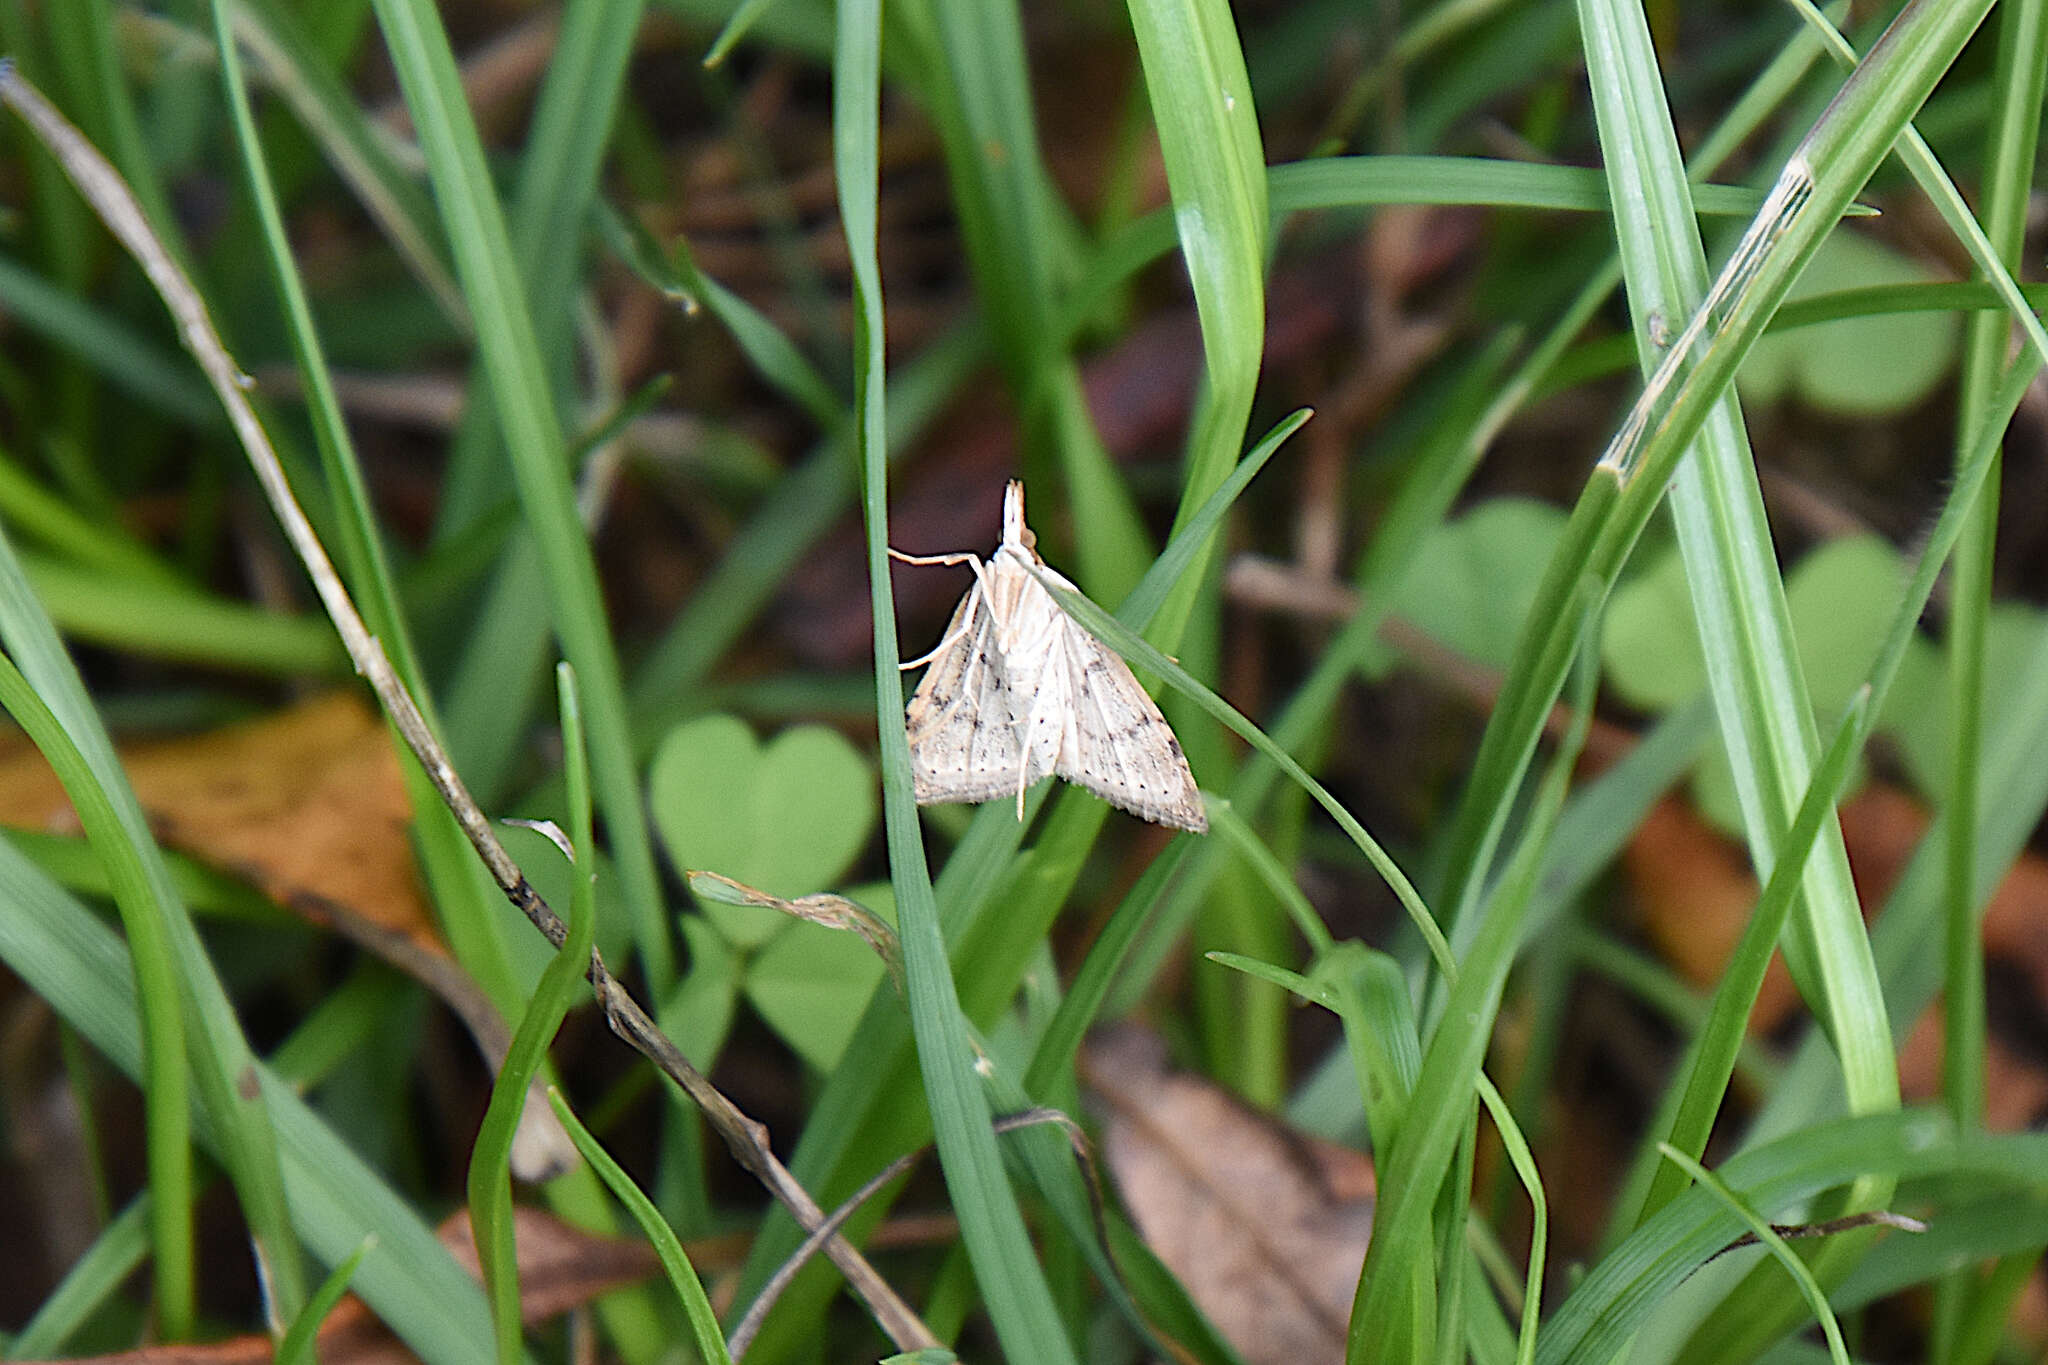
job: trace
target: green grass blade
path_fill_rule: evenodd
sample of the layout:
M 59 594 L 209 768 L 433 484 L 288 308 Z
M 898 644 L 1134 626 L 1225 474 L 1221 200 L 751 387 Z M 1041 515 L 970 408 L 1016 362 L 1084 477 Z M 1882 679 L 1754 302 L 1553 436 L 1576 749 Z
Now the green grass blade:
M 427 0 L 377 0 L 376 10 L 428 160 L 461 281 L 475 319 L 484 369 L 528 525 L 534 535 L 555 630 L 584 690 L 596 790 L 650 986 L 660 996 L 674 977 L 673 952 L 639 790 L 622 686 L 591 551 L 581 528 L 563 454 L 563 434 L 508 232 L 462 92 L 446 34 Z
M 1121 597 L 1141 573 L 1149 542 L 1130 494 L 1108 456 L 1083 393 L 1078 366 L 1054 329 L 1058 284 L 1069 274 L 1072 225 L 1040 153 L 1019 7 L 1014 3 L 962 5 L 940 2 L 903 6 L 900 32 L 917 35 L 922 80 L 944 145 L 960 227 L 997 354 L 1021 409 L 1027 470 L 1037 464 L 1036 452 L 1048 448 L 1064 472 L 1074 519 L 1074 569 L 1080 581 L 1108 597 Z
M 1820 748 L 1739 406 L 1731 393 L 1711 410 L 1671 485 L 1670 506 L 1687 572 L 1701 646 L 1739 796 L 1752 860 L 1759 868 L 1776 869 L 1785 828 L 1812 777 Z M 1663 354 L 1648 333 L 1647 315 L 1692 316 L 1708 293 L 1707 263 L 1688 198 L 1676 136 L 1656 73 L 1656 53 L 1640 8 L 1615 0 L 1581 0 L 1581 14 L 1609 166 L 1632 168 L 1612 186 L 1618 204 L 1634 201 L 1617 219 L 1644 372 L 1652 372 Z M 1894 1107 L 1899 1090 L 1886 1015 L 1839 827 L 1831 820 L 1821 824 L 1812 852 L 1803 856 L 1803 894 L 1784 949 L 1803 993 L 1838 1041 L 1853 1112 Z
M 52 619 L 73 637 L 139 655 L 259 674 L 294 677 L 346 675 L 345 657 L 328 623 L 314 616 L 292 615 L 208 596 L 190 588 L 146 579 L 119 577 L 40 556 L 22 554 L 22 563 Z
M 1265 168 L 1270 211 L 1276 220 L 1301 212 L 1394 205 L 1476 206 L 1558 212 L 1606 212 L 1610 206 L 1605 180 L 1597 169 L 1468 157 L 1420 156 L 1345 156 L 1286 163 Z M 1172 214 L 1163 208 L 1127 224 L 1090 256 L 1087 268 L 1067 297 L 1061 311 L 1060 336 L 1072 336 L 1134 274 L 1171 251 L 1175 241 Z M 1749 217 L 1759 208 L 1760 194 L 1746 187 L 1703 184 L 1696 187 L 1697 205 L 1703 214 Z
M 367 1238 L 329 1274 L 317 1288 L 279 1341 L 273 1358 L 276 1365 L 318 1365 L 316 1341 L 320 1326 L 348 1289 L 364 1258 L 375 1246 L 374 1236 Z
M 1717 986 L 1709 1019 L 1682 1071 L 1684 1097 L 1664 1141 L 1689 1157 L 1703 1152 L 1733 1068 L 1736 1053 L 1746 1040 L 1747 1020 L 1796 890 L 1795 870 L 1803 865 L 1807 850 L 1838 802 L 1854 769 L 1854 759 L 1868 737 L 1951 548 L 1965 532 L 1974 500 L 1995 468 L 2001 421 L 1984 424 L 1974 450 L 1969 451 L 1942 513 L 1926 540 L 1913 579 L 1901 599 L 1862 693 L 1842 719 L 1781 842 L 1782 855 Z M 1992 412 L 2011 412 L 2038 370 L 2029 359 L 2016 362 L 1988 406 Z M 1680 1191 L 1683 1168 L 1664 1163 L 1653 1176 L 1642 1214 L 1654 1213 Z
M 664 252 L 639 223 L 599 198 L 591 210 L 597 234 L 617 256 L 651 285 L 692 312 L 703 306 L 726 330 L 762 379 L 806 411 L 823 431 L 834 432 L 846 421 L 846 402 L 791 339 L 767 315 L 700 270 L 686 238 L 678 237 L 669 252 Z
M 445 257 L 432 204 L 423 188 L 403 171 L 338 72 L 324 59 L 293 9 L 274 0 L 235 0 L 229 7 L 236 42 L 247 48 L 265 82 L 278 93 L 445 316 L 465 332 L 471 327 L 467 309 Z
M 1945 962 L 1942 1084 L 1952 1115 L 1965 1128 L 1981 1123 L 1984 1109 L 1987 1008 L 1978 904 L 1974 897 L 1985 696 L 1985 658 L 2000 494 L 1994 466 L 1957 547 L 1947 636 L 1952 734 L 1947 799 Z M 2040 133 L 2038 110 L 2048 89 L 2048 4 L 2032 0 L 2002 7 L 1993 109 L 1980 196 L 1985 246 L 2009 272 L 2019 268 Z M 1994 419 L 1986 401 L 2007 349 L 2008 321 L 1998 314 L 1979 314 L 1967 319 L 1958 410 L 1958 448 L 1968 448 L 1976 427 Z M 1960 1342 L 1986 1339 L 1986 1318 L 2003 1319 L 2002 1304 L 1982 1300 L 1974 1272 L 1966 1269 L 1947 1276 L 1937 1288 L 1934 1335 L 1936 1358 L 1957 1359 Z
M 729 1365 L 731 1360 L 712 1305 L 680 1241 L 654 1205 L 581 1122 L 557 1088 L 549 1087 L 549 1103 L 579 1151 L 611 1192 L 624 1204 L 649 1239 L 684 1308 L 698 1356 L 709 1365 Z
M 1300 409 L 1284 418 L 1255 445 L 1179 527 L 1165 548 L 1118 608 L 1118 618 L 1128 623 L 1150 623 L 1163 607 L 1174 586 L 1184 580 L 1200 554 L 1211 542 L 1226 512 L 1281 445 L 1312 417 L 1310 410 Z
M 192 426 L 213 427 L 223 425 L 218 406 L 186 357 L 165 350 L 162 345 L 34 272 L 16 260 L 0 256 L 0 301 L 11 321 L 62 348 L 115 387 L 171 417 Z
M 1834 1365 L 1848 1365 L 1849 1359 L 1839 1324 L 1829 1306 L 1826 1295 L 1810 1269 L 1791 1249 L 1782 1236 L 1728 1185 L 1692 1158 L 1666 1145 L 1663 1154 L 1691 1180 L 1709 1192 L 1738 1215 L 1747 1226 L 1749 1232 L 1768 1248 L 1771 1254 L 1793 1279 L 1821 1326 Z
M 1205 385 L 1190 423 L 1180 523 L 1223 481 L 1240 451 L 1261 362 L 1264 333 L 1264 275 L 1269 226 L 1265 167 L 1253 100 L 1232 15 L 1223 0 L 1130 0 L 1129 8 L 1173 201 L 1177 233 L 1193 290 L 1203 339 Z M 1159 615 L 1154 639 L 1177 641 L 1205 572 L 1190 573 Z
M 475 1365 L 477 1342 L 489 1339 L 489 1322 L 480 1289 L 439 1244 L 430 1228 L 297 1095 L 258 1064 L 259 1097 L 273 1117 L 291 1215 L 311 1251 L 336 1264 L 374 1233 L 378 1243 L 360 1267 L 354 1287 L 411 1349 L 434 1365 Z M 24 858 L 5 840 L 0 840 L 0 958 L 117 1068 L 133 1078 L 141 1075 L 140 1031 L 131 959 L 121 938 Z M 223 1135 L 202 1107 L 195 1131 L 216 1153 L 225 1151 Z
M 155 553 L 124 530 L 84 513 L 42 485 L 6 451 L 0 448 L 0 518 L 21 537 L 42 544 L 87 571 L 116 580 L 137 580 L 168 588 L 186 588 L 183 580 Z
M 504 1365 L 518 1361 L 521 1348 L 521 1304 L 513 1230 L 510 1179 L 511 1150 L 530 1088 L 563 1017 L 580 993 L 595 935 L 595 841 L 580 703 L 572 669 L 566 663 L 558 666 L 567 794 L 573 828 L 568 837 L 574 878 L 567 937 L 548 964 L 522 1018 L 495 1084 L 471 1157 L 467 1185 L 473 1232 L 491 1306 L 498 1360 Z
M 1998 465 L 1994 462 L 1957 545 L 1947 638 L 1953 731 L 1947 850 L 1948 917 L 1943 1086 L 1959 1125 L 1981 1122 L 1984 1095 L 1985 1001 L 1974 887 L 1978 785 L 1982 757 L 1985 649 L 1999 502 Z M 2002 7 L 1992 127 L 1989 133 L 1980 209 L 1989 246 L 2008 269 L 2019 265 L 2040 131 L 2039 109 L 2048 86 L 2048 4 L 2031 0 Z M 1964 455 L 1983 425 L 2004 425 L 1991 396 L 2008 348 L 2009 324 L 2005 317 L 1982 313 L 1968 319 L 1958 409 L 1958 454 Z
M 719 32 L 702 60 L 707 69 L 721 64 L 731 51 L 751 30 L 756 22 L 775 4 L 777 0 L 740 0 Z
M 1082 1039 L 1095 1020 L 1126 953 L 1145 921 L 1158 909 L 1193 844 L 1191 836 L 1179 836 L 1150 863 L 1101 928 L 1037 1044 L 1024 1081 L 1025 1092 L 1042 1100 L 1070 1073 Z
M 1 1359 L 30 1361 L 55 1357 L 67 1340 L 99 1307 L 118 1292 L 150 1251 L 151 1199 L 145 1189 L 102 1228 L 85 1253 L 70 1268 L 1 1355 Z
M 196 1276 L 185 1019 L 177 970 L 164 924 L 167 914 L 106 793 L 77 746 L 10 659 L 0 655 L 0 703 L 51 763 L 108 874 L 134 955 L 136 993 L 141 1005 L 146 1154 L 151 1203 L 151 1247 L 157 1287 L 157 1307 L 166 1335 L 176 1340 L 190 1336 L 195 1321 Z
M 1074 620 L 1137 667 L 1155 673 L 1217 721 L 1248 742 L 1314 798 L 1340 826 L 1393 890 L 1440 964 L 1455 970 L 1449 946 L 1412 884 L 1391 857 L 1338 801 L 1263 731 L 1144 638 L 1082 596 L 1041 577 L 1040 581 Z
M 1479 1097 L 1493 1120 L 1508 1159 L 1531 1202 L 1532 1216 L 1529 1250 L 1517 1344 L 1517 1365 L 1532 1365 L 1535 1355 L 1548 1243 L 1548 1204 L 1530 1147 L 1510 1109 L 1491 1082 L 1482 1072 L 1477 1079 Z
M 879 4 L 869 0 L 840 6 L 834 60 L 834 152 L 842 220 L 854 274 L 858 322 L 855 361 L 858 436 L 864 479 L 885 823 L 905 967 L 908 1005 L 941 1164 L 981 1295 L 1009 1357 L 1055 1365 L 1075 1359 L 1009 1185 L 975 1069 L 928 876 L 911 787 L 887 550 L 886 441 L 882 301 L 876 248 L 881 17 Z
M 573 403 L 576 300 L 585 257 L 582 241 L 643 6 L 642 0 L 580 0 L 567 6 L 521 159 L 509 220 L 508 274 L 524 286 L 518 291 L 531 325 L 530 378 L 550 383 L 557 412 Z M 496 574 L 486 580 L 476 628 L 466 641 L 445 694 L 450 751 L 487 802 L 504 792 L 541 697 L 550 653 L 548 622 L 530 608 L 534 597 L 546 594 L 557 606 L 584 595 L 583 572 L 564 568 L 581 537 L 568 535 L 574 513 L 564 510 L 533 541 L 515 536 Z M 510 456 L 516 468 L 527 458 L 519 431 L 480 399 L 497 384 L 487 346 L 483 365 L 471 373 L 472 402 L 451 449 L 438 519 L 442 537 L 468 528 L 501 496 L 502 460 Z M 625 743 L 607 736 L 624 718 L 610 716 L 616 684 L 591 670 L 592 661 L 569 647 L 585 679 L 598 755 L 601 802 L 612 824 L 626 818 L 624 779 L 607 771 Z M 652 862 L 642 862 L 645 828 L 633 828 L 622 848 L 640 939 L 650 939 L 660 918 Z M 672 971 L 672 947 L 665 937 L 643 945 L 657 991 L 666 990 Z M 536 519 L 531 496 L 521 492 L 527 521 Z

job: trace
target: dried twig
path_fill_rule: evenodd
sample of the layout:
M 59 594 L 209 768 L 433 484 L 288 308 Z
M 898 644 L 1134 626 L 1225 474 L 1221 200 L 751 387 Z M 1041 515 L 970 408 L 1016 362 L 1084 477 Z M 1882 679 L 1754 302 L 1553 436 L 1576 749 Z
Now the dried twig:
M 0 58 L 0 102 L 12 107 L 43 141 L 102 220 L 144 269 L 222 403 L 280 523 L 297 551 L 358 672 L 370 682 L 392 723 L 414 754 L 502 892 L 558 949 L 567 929 L 512 861 L 392 667 L 379 641 L 370 634 L 289 487 L 277 457 L 244 392 L 253 383 L 232 359 L 209 320 L 203 301 L 156 235 L 122 178 L 85 137 L 6 61 Z M 825 1214 L 772 1152 L 765 1127 L 738 1109 L 687 1061 L 593 953 L 587 975 L 612 1030 L 651 1060 L 695 1102 L 742 1166 L 755 1175 L 808 1233 L 825 1225 Z M 907 1351 L 941 1343 L 850 1242 L 833 1232 L 822 1247 L 895 1345 Z
M 865 1203 L 888 1184 L 909 1172 L 933 1148 L 928 1143 L 899 1156 L 870 1178 L 825 1218 L 771 1276 L 732 1333 L 729 1346 L 734 1359 L 742 1357 L 763 1325 L 770 1310 L 795 1277 L 825 1243 Z M 1066 1134 L 1082 1171 L 1097 1242 L 1112 1268 L 1121 1276 L 1109 1239 L 1100 1192 L 1098 1171 L 1086 1136 L 1069 1116 L 1059 1111 L 1040 1107 L 994 1118 L 992 1128 L 999 1135 L 1042 1123 L 1057 1126 Z

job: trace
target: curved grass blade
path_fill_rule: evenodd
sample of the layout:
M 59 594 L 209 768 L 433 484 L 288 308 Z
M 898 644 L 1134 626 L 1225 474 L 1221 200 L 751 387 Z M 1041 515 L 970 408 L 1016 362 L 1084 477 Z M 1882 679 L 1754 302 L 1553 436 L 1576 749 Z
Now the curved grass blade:
M 1413 885 L 1390 856 L 1337 800 L 1290 755 L 1273 742 L 1263 731 L 1152 644 L 1081 595 L 1040 576 L 1039 581 L 1077 622 L 1136 666 L 1151 671 L 1258 750 L 1311 795 L 1335 820 L 1393 890 L 1443 970 L 1455 975 L 1456 965 L 1448 944 Z
M 684 1308 L 698 1356 L 709 1365 L 731 1365 L 731 1359 L 711 1303 L 679 1239 L 654 1205 L 581 1122 L 557 1088 L 551 1086 L 548 1091 L 549 1103 L 583 1157 L 646 1233 Z
M 1074 1360 L 1073 1349 L 1036 1258 L 991 1129 L 987 1100 L 978 1082 L 925 861 L 912 794 L 887 553 L 887 465 L 882 298 L 877 249 L 881 18 L 879 0 L 848 0 L 838 9 L 834 59 L 834 153 L 842 221 L 854 278 L 858 322 L 855 364 L 857 441 L 863 475 L 886 835 L 906 974 L 906 994 L 941 1165 L 982 1297 L 1009 1357 L 1055 1365 Z
M 33 1360 L 56 1357 L 72 1334 L 122 1287 L 149 1252 L 150 1195 L 145 1189 L 102 1228 L 88 1249 L 71 1267 L 0 1356 L 8 1360 Z
M 575 872 L 567 936 L 544 970 L 498 1075 L 471 1157 L 467 1185 L 473 1232 L 491 1305 L 498 1360 L 504 1365 L 518 1361 L 521 1348 L 521 1307 L 509 1180 L 511 1149 L 530 1087 L 564 1015 L 579 995 L 595 935 L 595 845 L 581 708 L 573 671 L 567 663 L 558 665 L 567 798 L 574 828 L 567 849 Z
M 583 532 L 564 460 L 562 430 L 503 211 L 494 192 L 478 134 L 462 92 L 446 32 L 429 0 L 375 0 L 377 15 L 427 158 L 465 295 L 476 319 L 479 350 L 522 506 L 534 538 L 555 631 L 580 680 L 589 727 L 595 788 L 650 985 L 658 997 L 674 977 L 673 951 L 639 790 L 621 679 L 590 546 Z
M 274 1365 L 318 1365 L 316 1339 L 320 1326 L 346 1292 L 363 1259 L 376 1246 L 373 1233 L 335 1268 L 317 1288 L 279 1341 L 274 1356 Z
M 7 656 L 0 655 L 0 703 L 49 761 L 79 817 L 97 856 L 103 861 L 133 954 L 136 995 L 141 1004 L 145 1152 L 150 1194 L 151 1249 L 157 1280 L 157 1299 L 166 1334 L 181 1339 L 192 1332 L 196 1279 L 185 1018 L 182 993 L 165 923 L 169 914 L 116 813 L 116 806 L 61 723 Z
M 1686 1177 L 1705 1189 L 1738 1215 L 1748 1227 L 1750 1234 L 1765 1246 L 1796 1283 L 1822 1329 L 1833 1365 L 1849 1365 L 1846 1345 L 1825 1293 L 1809 1268 L 1791 1249 L 1782 1236 L 1730 1187 L 1691 1157 L 1661 1142 L 1659 1148 L 1664 1156 L 1683 1171 Z

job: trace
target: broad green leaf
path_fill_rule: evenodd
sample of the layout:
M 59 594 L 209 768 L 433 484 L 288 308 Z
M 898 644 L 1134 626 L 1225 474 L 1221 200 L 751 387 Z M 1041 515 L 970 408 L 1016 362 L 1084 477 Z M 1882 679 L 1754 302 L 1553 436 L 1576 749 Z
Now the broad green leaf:
M 710 715 L 678 725 L 658 746 L 649 777 L 654 823 L 673 862 L 681 869 L 713 871 L 774 895 L 789 898 L 820 891 L 843 873 L 870 837 L 876 814 L 875 780 L 866 760 L 837 732 L 818 726 L 798 726 L 762 745 L 743 721 L 728 715 Z M 786 924 L 785 916 L 761 907 L 707 905 L 706 913 L 739 946 L 758 946 Z
M 1519 498 L 1496 498 L 1480 504 L 1469 513 L 1436 529 L 1418 548 L 1412 565 L 1389 597 L 1391 610 L 1456 650 L 1493 667 L 1505 667 L 1510 648 L 1532 603 L 1541 572 L 1554 550 L 1565 516 L 1555 506 Z
M 760 948 L 746 967 L 743 989 L 748 1002 L 789 1046 L 821 1073 L 829 1073 L 838 1063 L 885 970 L 882 960 L 858 933 L 792 919 Z M 851 897 L 892 925 L 896 922 L 893 896 L 887 883 L 856 888 Z
M 696 1067 L 707 1071 L 714 1065 L 730 1031 L 738 993 L 740 965 L 734 950 L 717 928 L 698 915 L 684 915 L 679 924 L 688 953 L 688 964 L 659 1014 L 661 1026 Z
M 1875 418 L 1906 411 L 1927 398 L 1952 367 L 1957 349 L 1958 319 L 1942 313 L 1914 312 L 1848 318 L 1759 339 L 1739 372 L 1737 382 L 1746 401 L 1769 402 L 1791 394 L 1823 410 L 1853 417 Z M 1855 288 L 1932 283 L 1931 277 L 1915 263 L 1868 238 L 1846 230 L 1833 234 L 1806 269 L 1791 297 L 1796 299 Z

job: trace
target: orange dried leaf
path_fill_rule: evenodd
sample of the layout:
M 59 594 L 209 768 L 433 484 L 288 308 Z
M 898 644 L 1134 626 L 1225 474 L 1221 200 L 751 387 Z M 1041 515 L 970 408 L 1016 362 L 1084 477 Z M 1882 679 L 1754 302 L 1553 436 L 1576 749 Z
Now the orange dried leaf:
M 355 693 L 335 691 L 250 722 L 194 736 L 124 746 L 121 760 L 156 833 L 165 844 L 244 878 L 283 905 L 325 924 L 336 907 L 423 950 L 446 955 L 418 887 L 407 831 L 411 815 L 396 759 L 382 723 Z M 61 789 L 40 756 L 26 749 L 0 759 L 0 824 L 36 829 L 77 828 Z

